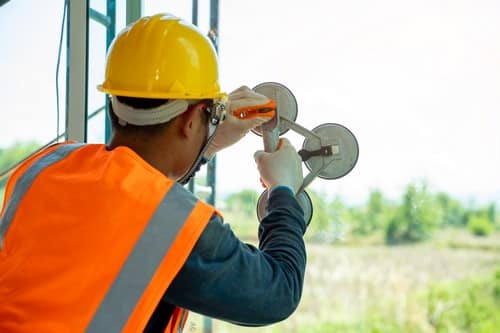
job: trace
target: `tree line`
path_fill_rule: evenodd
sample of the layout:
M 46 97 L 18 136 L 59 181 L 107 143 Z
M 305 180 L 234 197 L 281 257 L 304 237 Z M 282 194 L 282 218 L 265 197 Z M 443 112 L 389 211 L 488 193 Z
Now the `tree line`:
M 477 236 L 487 236 L 500 227 L 499 219 L 495 202 L 476 207 L 468 207 L 445 192 L 432 193 L 426 183 L 423 181 L 418 183 L 410 183 L 406 188 L 400 200 L 388 200 L 380 190 L 371 190 L 367 202 L 356 206 L 349 206 L 339 196 L 329 200 L 326 195 L 307 189 L 313 203 L 313 217 L 307 232 L 309 240 L 324 242 L 331 242 L 344 237 L 364 237 L 376 234 L 383 235 L 385 243 L 390 244 L 410 243 L 424 241 L 430 239 L 436 231 L 447 227 L 466 228 L 473 234 Z M 250 219 L 255 219 L 255 209 L 259 194 L 252 190 L 245 189 L 239 192 L 231 194 L 224 201 L 226 211 L 243 213 Z

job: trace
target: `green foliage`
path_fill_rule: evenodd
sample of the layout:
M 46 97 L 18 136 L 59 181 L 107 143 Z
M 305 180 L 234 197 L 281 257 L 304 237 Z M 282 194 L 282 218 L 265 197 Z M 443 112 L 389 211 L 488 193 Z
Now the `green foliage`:
M 325 201 L 318 193 L 313 190 L 306 190 L 312 202 L 313 210 L 313 215 L 309 225 L 305 236 L 308 241 L 319 241 L 318 236 L 326 232 L 329 222 L 331 218 L 329 209 Z
M 41 146 L 35 142 L 27 142 L 25 143 L 18 143 L 9 148 L 3 149 L 0 148 L 0 172 L 4 171 L 8 168 L 14 165 L 18 162 L 25 158 L 38 149 Z M 6 183 L 7 179 L 2 179 L 4 180 L 0 180 L 0 188 L 4 187 Z
M 380 300 L 378 306 L 371 306 L 357 316 L 355 315 L 342 318 L 335 322 L 335 316 L 336 312 L 332 312 L 330 319 L 321 322 L 302 324 L 297 331 L 303 333 L 321 333 L 325 332 L 334 333 L 398 333 L 402 332 L 409 333 L 423 333 L 425 330 L 421 322 L 417 322 L 409 316 L 401 316 L 397 314 L 401 312 L 400 306 L 386 301 Z M 276 333 L 287 332 L 287 330 L 276 330 Z
M 348 322 L 344 323 L 333 323 L 329 322 L 321 323 L 314 325 L 309 325 L 299 329 L 299 332 L 304 333 L 323 333 L 327 332 L 332 333 L 398 333 L 402 332 L 394 320 L 378 320 L 370 321 L 365 321 L 352 323 Z
M 327 322 L 301 327 L 297 332 L 306 333 L 326 333 L 324 332 L 333 333 L 399 333 L 403 332 L 410 333 L 418 333 L 423 331 L 410 327 L 401 327 L 405 325 L 400 325 L 392 318 L 385 318 L 373 316 L 368 316 L 365 320 L 352 323 L 351 322 L 339 323 Z M 277 332 L 283 332 L 282 330 Z
M 328 230 L 328 226 L 333 219 L 335 215 L 329 210 L 328 203 L 325 199 L 325 193 L 318 193 L 313 190 L 307 190 L 308 195 L 311 199 L 313 206 L 313 216 L 311 222 L 309 231 L 312 233 L 319 232 L 324 232 Z
M 232 194 L 226 199 L 227 209 L 233 212 L 240 212 L 247 216 L 252 218 L 256 216 L 256 208 L 259 195 L 255 190 L 245 189 L 241 191 L 233 194 Z
M 369 197 L 367 204 L 361 207 L 356 207 L 349 209 L 350 214 L 352 219 L 352 223 L 351 227 L 353 235 L 359 235 L 366 236 L 372 234 L 372 233 L 385 227 L 394 214 L 394 205 L 387 201 L 380 190 L 372 190 Z
M 384 211 L 386 207 L 385 200 L 381 191 L 379 190 L 373 190 L 370 194 L 367 206 L 367 211 L 366 215 L 372 230 L 375 230 L 383 224 L 382 220 Z
M 500 325 L 500 268 L 492 277 L 482 280 L 468 281 L 464 281 L 441 285 L 436 285 L 431 288 L 428 294 L 428 318 L 429 324 L 434 327 L 436 332 L 460 332 L 483 333 L 495 333 Z
M 35 142 L 27 142 L 25 143 L 18 143 L 8 148 L 4 149 L 0 148 L 0 173 L 15 165 L 17 163 L 28 156 L 39 148 L 41 146 Z M 8 177 L 0 180 L 0 210 L 3 204 L 5 187 L 8 179 Z
M 436 204 L 429 192 L 425 183 L 420 185 L 410 184 L 407 188 L 401 205 L 398 209 L 394 217 L 390 220 L 386 230 L 386 242 L 389 244 L 394 244 L 423 241 L 429 239 L 434 231 L 440 223 L 439 216 L 439 210 Z
M 458 200 L 451 198 L 448 194 L 444 193 L 438 193 L 436 196 L 436 201 L 441 213 L 441 224 L 444 226 L 453 226 L 462 227 L 466 225 L 465 209 L 462 204 Z
M 324 193 L 319 193 L 311 189 L 307 190 L 313 204 L 313 218 L 305 236 L 307 241 L 322 243 L 331 243 L 347 238 L 356 243 L 363 242 L 378 244 L 384 241 L 388 244 L 412 243 L 428 240 L 438 228 L 453 227 L 468 227 L 471 232 L 476 235 L 490 235 L 498 225 L 495 203 L 480 208 L 466 209 L 461 202 L 442 192 L 435 194 L 430 192 L 425 182 L 415 184 L 409 184 L 400 202 L 394 202 L 385 198 L 383 193 L 377 189 L 370 191 L 367 203 L 357 206 L 349 206 L 338 196 L 331 199 Z M 244 232 L 243 237 L 249 238 L 253 236 L 257 202 L 259 194 L 252 190 L 245 189 L 229 196 L 226 201 L 225 215 L 235 228 Z
M 491 223 L 494 225 L 496 222 L 496 205 L 493 203 L 492 203 L 488 205 L 486 209 L 486 214 L 489 221 Z
M 306 240 L 321 243 L 331 243 L 343 238 L 347 228 L 349 217 L 349 213 L 347 208 L 340 197 L 336 197 L 329 201 L 325 193 L 318 193 L 309 189 L 307 191 L 311 199 L 313 206 L 313 216 L 306 234 Z
M 491 234 L 494 230 L 494 226 L 486 216 L 482 215 L 470 215 L 467 222 L 467 227 L 468 229 L 473 235 L 478 236 L 487 236 Z

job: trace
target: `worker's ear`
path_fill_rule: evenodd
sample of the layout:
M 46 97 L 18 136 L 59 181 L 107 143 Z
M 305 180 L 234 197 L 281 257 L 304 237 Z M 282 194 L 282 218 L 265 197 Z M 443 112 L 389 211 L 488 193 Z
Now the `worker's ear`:
M 181 127 L 180 127 L 182 135 L 186 137 L 189 137 L 199 132 L 200 128 L 206 125 L 202 123 L 204 119 L 202 115 L 206 107 L 204 103 L 199 103 L 189 107 L 185 112 L 180 115 Z

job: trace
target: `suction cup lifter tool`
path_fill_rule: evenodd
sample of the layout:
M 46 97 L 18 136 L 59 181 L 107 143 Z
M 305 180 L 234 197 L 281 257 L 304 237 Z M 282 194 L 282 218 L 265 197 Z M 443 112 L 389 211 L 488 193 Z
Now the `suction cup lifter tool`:
M 295 97 L 287 87 L 275 82 L 267 82 L 255 86 L 253 90 L 268 97 L 272 102 L 259 110 L 248 110 L 247 114 L 235 115 L 241 118 L 263 116 L 273 117 L 268 121 L 252 132 L 263 137 L 264 149 L 268 152 L 276 151 L 280 137 L 290 129 L 305 138 L 302 149 L 298 152 L 309 171 L 304 179 L 301 187 L 296 194 L 298 200 L 304 211 L 304 217 L 307 224 L 311 222 L 313 210 L 312 202 L 309 196 L 305 191 L 306 187 L 317 177 L 329 180 L 343 177 L 353 169 L 358 159 L 359 149 L 355 136 L 344 126 L 333 123 L 326 123 L 318 126 L 312 130 L 308 130 L 295 122 L 298 110 Z M 267 213 L 267 189 L 259 197 L 257 208 L 257 214 L 260 221 Z

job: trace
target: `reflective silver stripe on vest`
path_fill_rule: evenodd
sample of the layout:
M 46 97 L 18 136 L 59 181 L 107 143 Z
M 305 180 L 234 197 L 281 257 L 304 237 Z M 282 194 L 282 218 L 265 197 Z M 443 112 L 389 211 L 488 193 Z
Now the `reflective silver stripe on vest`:
M 181 320 L 180 318 L 178 329 L 178 333 L 182 333 L 184 321 L 188 318 L 186 318 L 188 311 L 184 309 L 182 309 Z
M 4 237 L 7 232 L 22 199 L 39 173 L 48 167 L 64 158 L 73 151 L 83 146 L 83 144 L 66 144 L 58 148 L 52 152 L 42 157 L 32 165 L 31 165 L 17 181 L 4 213 L 0 218 L 0 249 L 2 249 Z
M 99 307 L 87 329 L 88 333 L 113 332 L 119 332 L 123 330 L 137 303 L 145 291 L 154 275 L 194 207 L 198 200 L 191 193 L 178 184 L 174 184 L 165 196 L 138 240 L 117 277 Z

